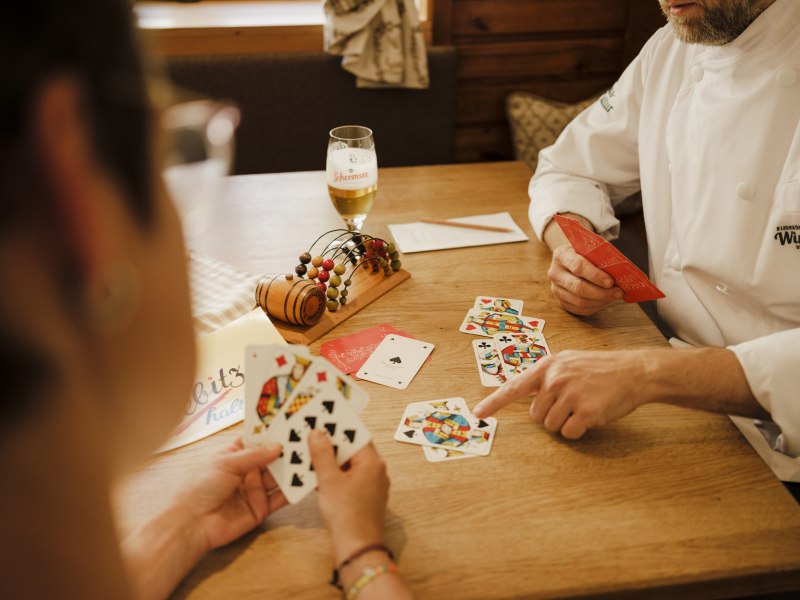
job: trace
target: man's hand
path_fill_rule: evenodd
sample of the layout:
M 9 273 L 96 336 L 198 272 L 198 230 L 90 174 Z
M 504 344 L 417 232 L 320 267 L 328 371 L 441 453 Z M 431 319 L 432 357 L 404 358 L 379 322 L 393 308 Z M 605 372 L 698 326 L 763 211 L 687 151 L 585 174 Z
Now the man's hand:
M 567 351 L 542 359 L 478 404 L 473 411 L 476 417 L 483 418 L 516 400 L 532 396 L 530 414 L 534 422 L 542 424 L 550 431 L 560 431 L 564 437 L 572 439 L 581 438 L 589 429 L 620 419 L 644 403 L 659 402 L 697 409 L 756 418 L 769 418 L 769 414 L 758 403 L 752 394 L 740 364 L 734 353 L 724 348 L 700 348 L 683 350 L 652 348 L 637 350 L 603 351 Z
M 643 397 L 641 386 L 646 369 L 642 359 L 642 353 L 637 351 L 606 351 L 588 352 L 566 351 L 555 356 L 545 357 L 516 377 L 478 404 L 474 411 L 475 416 L 482 418 L 490 415 L 513 401 L 530 396 L 534 397 L 530 407 L 532 421 L 543 425 L 552 432 L 560 431 L 565 438 L 578 439 L 590 429 L 618 419 L 630 413 L 642 403 Z
M 565 310 L 577 315 L 587 316 L 595 313 L 610 303 L 623 298 L 623 291 L 614 285 L 612 278 L 585 258 L 577 254 L 570 245 L 566 244 L 556 247 L 553 252 L 552 262 L 547 274 L 551 284 L 551 292 Z

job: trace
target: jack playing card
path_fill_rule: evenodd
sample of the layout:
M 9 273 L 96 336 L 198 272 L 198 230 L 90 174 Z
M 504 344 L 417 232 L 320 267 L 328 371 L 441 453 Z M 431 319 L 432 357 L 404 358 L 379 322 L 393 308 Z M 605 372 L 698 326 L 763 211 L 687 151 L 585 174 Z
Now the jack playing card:
M 357 376 L 361 379 L 399 389 L 405 389 L 419 370 L 434 348 L 432 344 L 408 338 L 394 334 L 385 337 L 372 354 L 357 372 Z
M 665 296 L 647 277 L 647 276 L 616 248 L 602 237 L 588 230 L 575 220 L 555 214 L 554 218 L 570 242 L 576 253 L 583 256 L 593 264 L 611 276 L 615 283 L 624 293 L 624 301 L 631 303 L 664 298 Z
M 474 308 L 487 310 L 493 312 L 502 312 L 514 315 L 522 315 L 523 302 L 520 300 L 487 296 L 480 296 L 476 298 Z
M 543 335 L 539 334 L 529 334 L 525 333 L 517 334 L 500 333 L 494 336 L 494 345 L 499 356 L 505 378 L 510 379 L 518 375 L 528 366 L 534 364 L 543 357 L 551 354 Z
M 496 312 L 480 309 L 470 309 L 467 314 L 459 329 L 463 333 L 490 337 L 499 332 L 520 333 L 524 332 L 533 333 L 541 332 L 545 323 L 543 319 L 510 314 L 505 312 Z
M 406 408 L 394 436 L 397 441 L 458 451 L 484 456 L 489 454 L 498 422 L 492 417 L 478 419 L 466 412 L 436 408 L 435 403 L 427 402 L 410 403 Z
M 503 370 L 502 362 L 494 340 L 477 339 L 472 342 L 473 349 L 482 384 L 488 387 L 500 387 L 506 380 L 506 376 Z

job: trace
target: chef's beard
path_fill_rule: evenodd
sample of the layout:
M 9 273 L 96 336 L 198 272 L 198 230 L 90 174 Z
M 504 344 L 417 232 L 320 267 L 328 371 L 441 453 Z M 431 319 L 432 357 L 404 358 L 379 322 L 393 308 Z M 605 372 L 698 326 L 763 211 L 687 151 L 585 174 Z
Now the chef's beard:
M 686 43 L 714 46 L 722 46 L 731 42 L 741 35 L 758 16 L 765 10 L 767 3 L 756 0 L 720 0 L 712 6 L 708 6 L 704 0 L 693 0 L 704 10 L 701 17 L 683 17 L 671 15 L 668 4 L 664 0 L 660 0 L 661 7 L 677 38 Z

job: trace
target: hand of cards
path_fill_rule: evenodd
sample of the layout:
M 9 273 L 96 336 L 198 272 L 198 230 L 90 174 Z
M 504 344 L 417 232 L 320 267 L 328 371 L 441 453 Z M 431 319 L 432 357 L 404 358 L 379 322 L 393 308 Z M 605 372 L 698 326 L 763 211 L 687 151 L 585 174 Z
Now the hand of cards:
M 523 305 L 521 300 L 483 296 L 479 296 L 475 302 L 475 306 L 469 310 L 460 328 L 460 332 L 491 338 L 475 340 L 472 345 L 482 384 L 488 387 L 498 387 L 510 379 L 518 375 L 529 365 L 550 354 L 550 350 L 542 332 L 545 322 L 542 318 L 521 316 Z
M 311 463 L 307 435 L 314 429 L 325 431 L 330 436 L 339 466 L 346 462 L 370 441 L 370 433 L 359 417 L 368 402 L 368 395 L 322 357 L 312 357 L 307 347 L 292 345 L 271 345 L 267 346 L 249 346 L 246 351 L 245 370 L 247 377 L 245 385 L 245 444 L 250 447 L 273 443 L 282 444 L 283 454 L 267 467 L 289 503 L 299 502 L 317 486 L 317 479 Z
M 625 302 L 633 303 L 664 298 L 665 296 L 647 277 L 644 273 L 607 240 L 587 229 L 575 220 L 555 214 L 554 218 L 569 241 L 576 253 L 584 257 L 611 277 L 619 288 L 623 290 Z

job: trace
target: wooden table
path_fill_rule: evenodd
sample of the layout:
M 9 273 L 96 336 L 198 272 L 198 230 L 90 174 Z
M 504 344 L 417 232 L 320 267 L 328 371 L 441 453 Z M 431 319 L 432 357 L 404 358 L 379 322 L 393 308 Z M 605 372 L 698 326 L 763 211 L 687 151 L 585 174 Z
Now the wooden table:
M 800 509 L 726 417 L 671 407 L 650 405 L 573 443 L 530 423 L 525 402 L 510 406 L 500 413 L 496 440 L 490 457 L 435 464 L 426 462 L 420 447 L 395 442 L 391 436 L 407 402 L 461 396 L 472 406 L 489 392 L 480 383 L 471 348 L 472 337 L 457 332 L 463 316 L 478 294 L 505 295 L 525 300 L 525 314 L 546 318 L 545 333 L 552 350 L 660 347 L 666 343 L 637 306 L 616 304 L 593 318 L 577 318 L 562 311 L 550 295 L 545 274 L 550 254 L 533 236 L 527 217 L 529 169 L 519 162 L 387 169 L 380 172 L 380 196 L 364 231 L 386 235 L 388 222 L 409 222 L 423 215 L 444 218 L 508 210 L 533 242 L 408 255 L 402 261 L 413 277 L 320 340 L 328 340 L 388 321 L 437 346 L 434 355 L 405 392 L 364 382 L 372 399 L 363 416 L 389 466 L 392 485 L 387 527 L 388 544 L 398 553 L 402 573 L 419 598 L 557 598 L 595 596 L 663 598 L 722 597 L 800 588 Z M 327 198 L 324 172 L 231 177 L 225 202 L 218 207 L 214 228 L 191 245 L 250 272 L 289 271 L 315 235 L 341 223 Z M 339 593 L 326 584 L 332 564 L 330 545 L 312 497 L 273 516 L 256 532 L 204 559 L 176 592 L 176 598 L 337 598 Z M 195 466 L 242 432 L 238 425 L 211 438 L 154 459 L 121 485 L 118 495 L 121 529 L 125 533 L 157 511 Z

